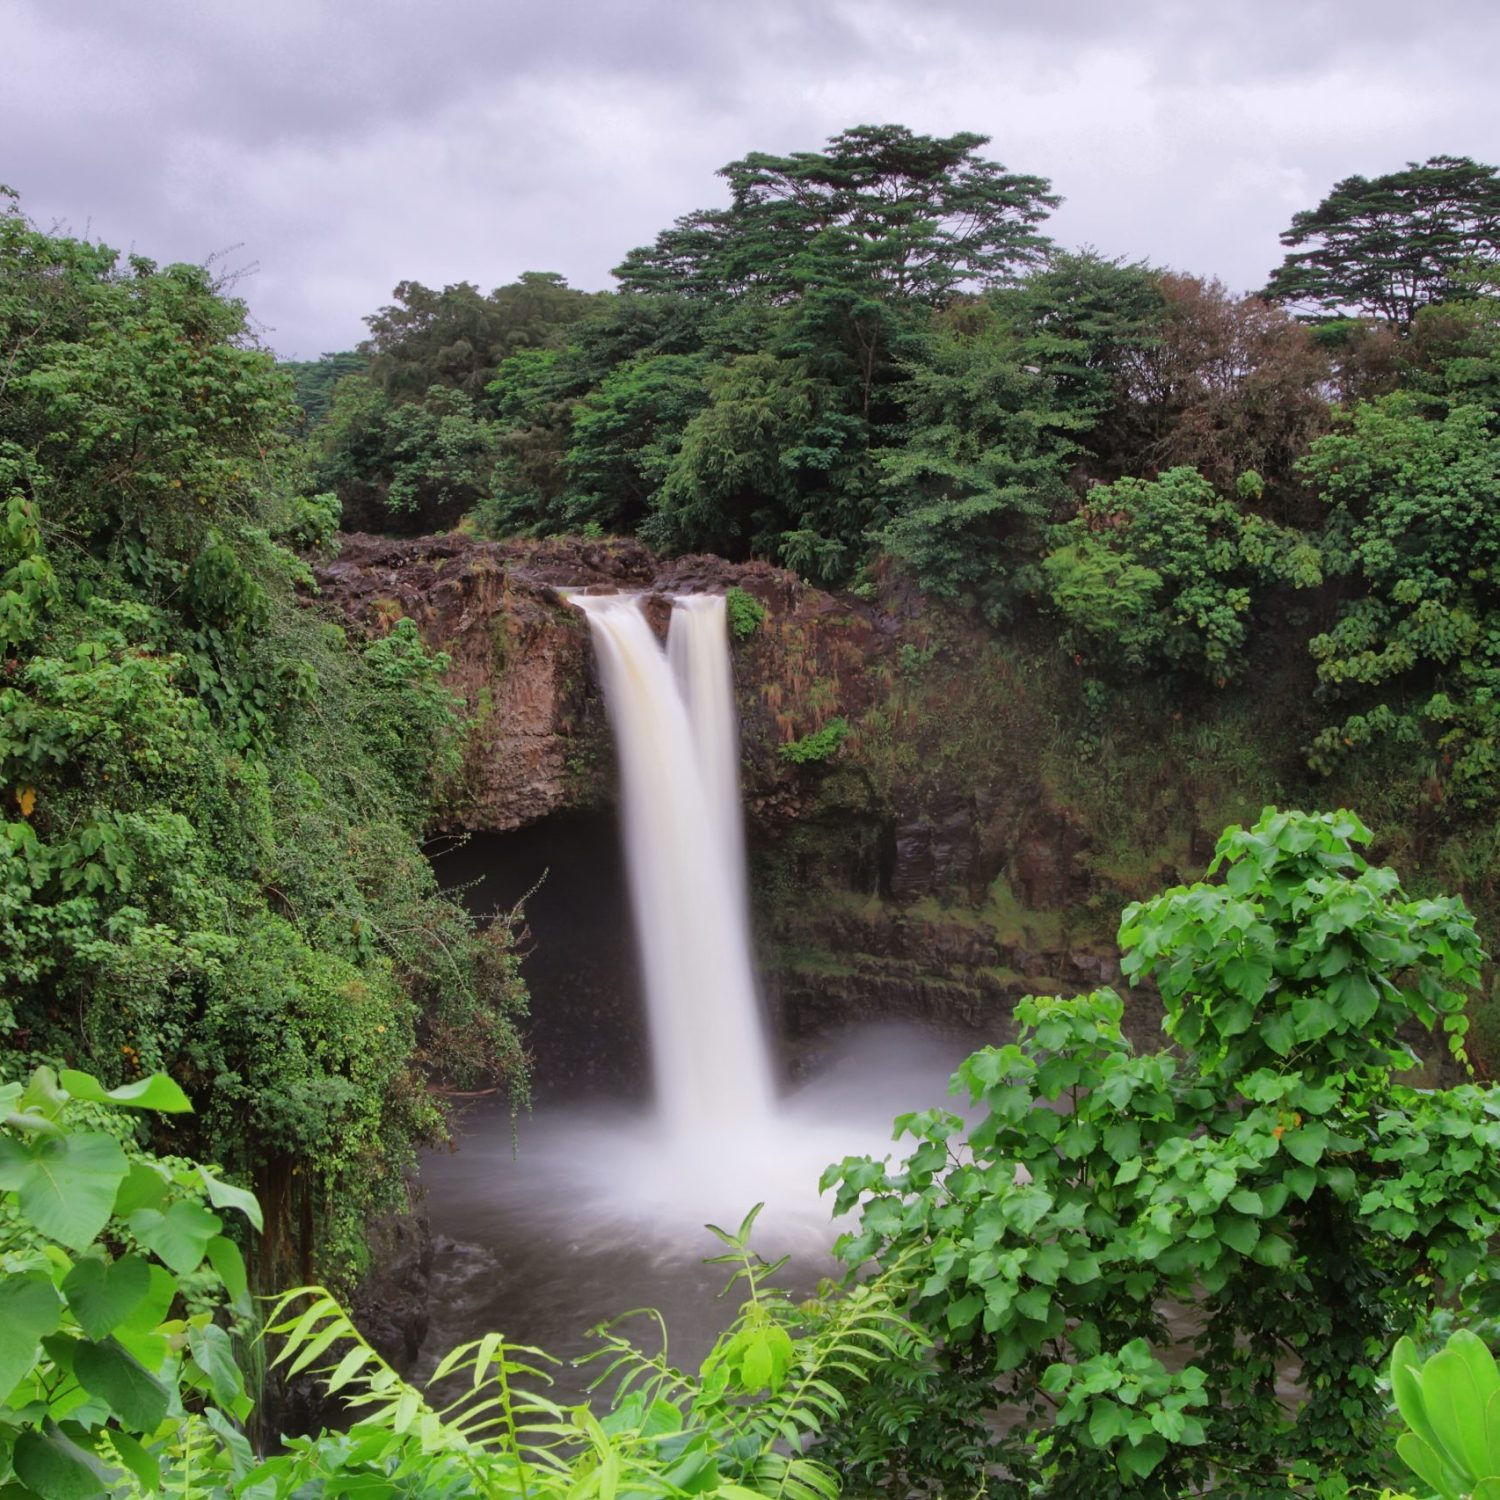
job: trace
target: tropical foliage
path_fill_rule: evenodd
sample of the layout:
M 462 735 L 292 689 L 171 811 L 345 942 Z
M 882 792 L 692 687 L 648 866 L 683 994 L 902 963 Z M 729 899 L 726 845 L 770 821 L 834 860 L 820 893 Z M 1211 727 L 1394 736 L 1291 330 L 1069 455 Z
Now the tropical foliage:
M 198 1102 L 190 1147 L 255 1180 L 271 1212 L 263 1257 L 298 1262 L 318 1249 L 329 1275 L 348 1276 L 361 1258 L 367 1214 L 401 1196 L 400 1168 L 444 1127 L 426 1082 L 433 1076 L 525 1084 L 515 1019 L 525 999 L 503 924 L 482 934 L 456 903 L 440 898 L 418 842 L 461 733 L 456 704 L 439 680 L 444 667 L 405 621 L 386 638 L 357 644 L 306 600 L 310 572 L 296 550 L 326 545 L 338 507 L 305 483 L 286 377 L 245 336 L 243 307 L 219 294 L 202 269 L 119 260 L 109 248 L 38 232 L 13 208 L 0 219 L 0 632 L 0 796 L 0 1077 L 22 1077 L 36 1062 L 89 1068 L 112 1087 L 164 1070 Z
M 1381 1370 L 1393 1339 L 1420 1329 L 1441 1298 L 1490 1292 L 1489 1242 L 1500 1227 L 1500 1106 L 1489 1088 L 1416 1090 L 1399 1078 L 1413 1063 L 1404 1029 L 1440 1025 L 1457 1049 L 1483 955 L 1461 900 L 1408 898 L 1393 871 L 1369 865 L 1357 849 L 1370 835 L 1351 814 L 1267 813 L 1255 827 L 1228 829 L 1205 882 L 1127 908 L 1120 929 L 1124 973 L 1159 988 L 1171 1050 L 1139 1054 L 1121 1034 L 1122 1003 L 1112 991 L 1020 1003 L 1018 1041 L 970 1056 L 955 1079 L 976 1115 L 929 1110 L 896 1121 L 916 1144 L 900 1165 L 852 1157 L 825 1174 L 841 1208 L 859 1208 L 859 1227 L 839 1247 L 852 1267 L 872 1260 L 906 1284 L 909 1316 L 940 1342 L 939 1371 L 1017 1412 L 1016 1424 L 982 1455 L 1011 1478 L 992 1493 L 1184 1495 L 1219 1486 L 1239 1495 L 1331 1494 L 1328 1483 L 1382 1483 L 1389 1466 Z M 870 1407 L 869 1420 L 886 1420 L 889 1398 Z M 1281 1382 L 1291 1377 L 1299 1395 L 1285 1402 Z

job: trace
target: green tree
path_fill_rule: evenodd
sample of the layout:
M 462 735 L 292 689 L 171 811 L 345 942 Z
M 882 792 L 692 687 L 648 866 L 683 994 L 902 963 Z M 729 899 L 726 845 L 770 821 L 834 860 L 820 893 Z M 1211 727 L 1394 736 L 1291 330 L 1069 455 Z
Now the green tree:
M 1386 320 L 1404 331 L 1422 306 L 1450 298 L 1460 286 L 1463 273 L 1477 264 L 1500 260 L 1500 170 L 1465 157 L 1438 156 L 1371 179 L 1357 175 L 1339 181 L 1316 209 L 1299 211 L 1280 239 L 1293 250 L 1271 276 L 1265 295 L 1322 315 L 1360 313 Z
M 1035 588 L 1043 527 L 1068 496 L 1066 477 L 1089 417 L 1055 403 L 1050 378 L 1027 363 L 1017 340 L 990 308 L 958 308 L 934 329 L 909 364 L 898 397 L 904 418 L 899 440 L 879 456 L 881 490 L 890 518 L 876 534 L 879 543 L 909 567 L 920 584 L 936 596 L 979 607 L 992 622 L 1007 617 L 1017 600 Z
M 705 355 L 644 354 L 617 365 L 571 411 L 570 440 L 566 455 L 567 497 L 561 509 L 563 524 L 576 528 L 592 522 L 612 531 L 632 531 L 651 512 L 653 501 L 682 444 L 687 425 L 712 399 L 705 382 L 708 361 Z
M 731 557 L 770 556 L 826 581 L 844 576 L 868 524 L 866 457 L 867 427 L 845 389 L 812 373 L 803 362 L 766 352 L 742 356 L 710 371 L 706 378 L 708 404 L 689 421 L 640 534 L 654 544 L 677 550 L 712 550 Z
M 903 126 L 857 126 L 831 138 L 825 151 L 780 156 L 757 152 L 720 169 L 731 190 L 731 207 L 689 214 L 648 248 L 633 250 L 616 273 L 627 291 L 680 293 L 713 299 L 753 295 L 781 301 L 803 295 L 810 284 L 866 287 L 887 298 L 941 304 L 958 288 L 1002 285 L 1042 258 L 1048 243 L 1036 230 L 1058 201 L 1043 178 L 1014 174 L 978 154 L 988 138 L 967 132 L 944 138 L 917 135 Z
M 1154 481 L 1127 479 L 1089 489 L 1075 517 L 1057 531 L 1056 544 L 1043 561 L 1049 601 L 1064 623 L 1063 646 L 1081 657 L 1091 673 L 1156 673 L 1164 669 L 1190 672 L 1222 686 L 1243 671 L 1257 596 L 1276 583 L 1308 588 L 1323 582 L 1319 552 L 1300 534 L 1275 525 L 1221 494 L 1197 470 L 1175 467 Z M 1252 497 L 1258 492 L 1259 476 L 1250 474 L 1243 488 Z
M 317 360 L 281 362 L 281 368 L 292 376 L 294 399 L 305 415 L 307 426 L 313 429 L 327 416 L 337 384 L 346 375 L 366 372 L 368 367 L 367 357 L 356 351 L 325 353 Z
M 450 526 L 489 495 L 500 450 L 500 430 L 461 391 L 435 384 L 421 400 L 396 401 L 382 392 L 371 377 L 357 374 L 340 381 L 324 424 L 313 439 L 317 480 L 338 495 L 345 529 L 427 533 Z
M 371 333 L 359 349 L 369 360 L 371 377 L 383 392 L 396 399 L 423 399 L 434 384 L 450 387 L 477 398 L 504 359 L 524 348 L 556 346 L 562 330 L 591 314 L 599 297 L 574 290 L 556 273 L 527 272 L 517 281 L 482 295 L 472 283 L 457 283 L 436 291 L 417 282 L 403 281 L 394 290 L 395 301 L 366 318 Z
M 1127 400 L 1127 374 L 1136 351 L 1151 349 L 1159 340 L 1167 309 L 1159 273 L 1142 263 L 1126 264 L 1088 252 L 1057 254 L 1015 288 L 997 294 L 996 307 L 1014 329 L 1021 360 L 1046 372 L 1056 404 L 1089 417 L 1093 425 L 1082 438 L 1090 450 L 1113 462 L 1120 448 L 1118 408 Z
M 1351 593 L 1332 628 L 1309 642 L 1325 698 L 1352 711 L 1315 737 L 1312 764 L 1325 772 L 1352 753 L 1366 757 L 1383 745 L 1401 764 L 1420 763 L 1440 798 L 1470 809 L 1493 803 L 1500 766 L 1500 522 L 1493 499 L 1500 485 L 1500 446 L 1492 412 L 1481 406 L 1454 405 L 1435 421 L 1413 393 L 1401 392 L 1358 406 L 1311 450 L 1302 468 L 1331 508 L 1323 549 L 1331 572 L 1348 577 Z
M 219 295 L 202 268 L 125 263 L 110 249 L 39 232 L 14 210 L 0 217 L 0 580 L 0 1076 L 84 1061 L 111 1086 L 165 1070 L 200 1103 L 192 1144 L 263 1186 L 270 1211 L 263 1251 L 271 1260 L 314 1255 L 339 1278 L 357 1268 L 367 1213 L 402 1196 L 401 1169 L 444 1129 L 429 1077 L 505 1078 L 524 1091 L 525 1063 L 515 1026 L 525 998 L 503 924 L 487 937 L 437 887 L 419 846 L 440 780 L 455 767 L 461 723 L 443 669 L 405 621 L 385 639 L 356 644 L 297 593 L 311 575 L 289 545 L 325 545 L 337 514 L 327 497 L 307 493 L 287 375 L 247 340 L 244 307 Z

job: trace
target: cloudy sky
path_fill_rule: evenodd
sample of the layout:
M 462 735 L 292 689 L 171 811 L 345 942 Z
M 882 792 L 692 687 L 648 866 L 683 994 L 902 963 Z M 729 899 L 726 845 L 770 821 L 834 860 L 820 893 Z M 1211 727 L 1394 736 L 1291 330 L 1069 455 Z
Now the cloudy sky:
M 609 268 L 681 213 L 724 201 L 715 169 L 750 150 L 806 150 L 851 124 L 899 122 L 924 132 L 978 131 L 993 138 L 988 154 L 1015 170 L 1046 175 L 1067 201 L 1050 224 L 1059 241 L 1220 277 L 1236 288 L 1257 287 L 1282 254 L 1276 237 L 1296 209 L 1315 205 L 1332 181 L 1444 152 L 1500 162 L 1500 9 L 1490 0 L 832 0 L 71 0 L 0 0 L 0 180 L 18 189 L 29 216 L 165 260 L 221 256 L 227 268 L 254 268 L 241 285 L 268 343 L 286 357 L 350 347 L 399 279 L 500 285 L 527 269 L 560 271 L 581 288 L 610 286 Z

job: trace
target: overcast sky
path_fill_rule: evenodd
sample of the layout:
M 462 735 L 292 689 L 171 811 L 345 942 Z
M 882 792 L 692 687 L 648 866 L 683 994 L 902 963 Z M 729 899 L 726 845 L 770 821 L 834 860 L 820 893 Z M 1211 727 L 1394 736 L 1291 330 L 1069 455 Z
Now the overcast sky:
M 1277 233 L 1336 180 L 1444 152 L 1500 162 L 1500 7 L 1492 0 L 550 0 L 0 0 L 0 181 L 18 189 L 29 215 L 165 261 L 223 255 L 226 266 L 256 268 L 240 285 L 269 344 L 286 357 L 351 347 L 399 279 L 500 285 L 528 269 L 559 271 L 580 288 L 609 287 L 611 266 L 683 212 L 725 201 L 715 169 L 748 151 L 813 149 L 850 124 L 900 122 L 925 133 L 982 132 L 1007 168 L 1047 176 L 1067 201 L 1049 225 L 1057 240 L 1258 287 L 1281 256 Z

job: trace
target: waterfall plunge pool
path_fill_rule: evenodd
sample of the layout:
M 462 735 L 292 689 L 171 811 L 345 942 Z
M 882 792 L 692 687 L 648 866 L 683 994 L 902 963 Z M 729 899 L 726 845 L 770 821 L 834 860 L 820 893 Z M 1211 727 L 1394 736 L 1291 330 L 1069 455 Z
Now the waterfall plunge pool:
M 587 850 L 582 820 L 507 846 L 505 860 L 485 863 L 472 842 L 438 871 L 449 885 L 479 876 L 469 895 L 479 909 L 505 908 L 525 893 L 534 954 L 526 969 L 533 996 L 536 1110 L 513 1125 L 504 1106 L 475 1107 L 464 1120 L 457 1153 L 428 1158 L 421 1174 L 437 1246 L 426 1367 L 451 1345 L 492 1329 L 567 1360 L 591 1350 L 590 1327 L 645 1306 L 665 1315 L 674 1362 L 695 1363 L 734 1310 L 713 1299 L 727 1273 L 702 1261 L 722 1248 L 704 1224 L 735 1226 L 753 1205 L 763 1203 L 753 1244 L 765 1257 L 793 1256 L 783 1281 L 801 1291 L 837 1268 L 828 1253 L 837 1229 L 816 1187 L 823 1168 L 849 1154 L 887 1155 L 893 1115 L 944 1101 L 946 1078 L 977 1037 L 945 1038 L 900 1027 L 863 1028 L 824 1046 L 795 1089 L 784 1092 L 761 1012 L 750 942 L 738 784 L 738 745 L 723 598 L 676 599 L 664 650 L 635 597 L 575 597 L 589 620 L 621 768 L 623 843 Z M 557 1395 L 579 1396 L 588 1376 L 573 1370 L 559 1376 Z M 636 936 L 626 939 L 625 890 Z

